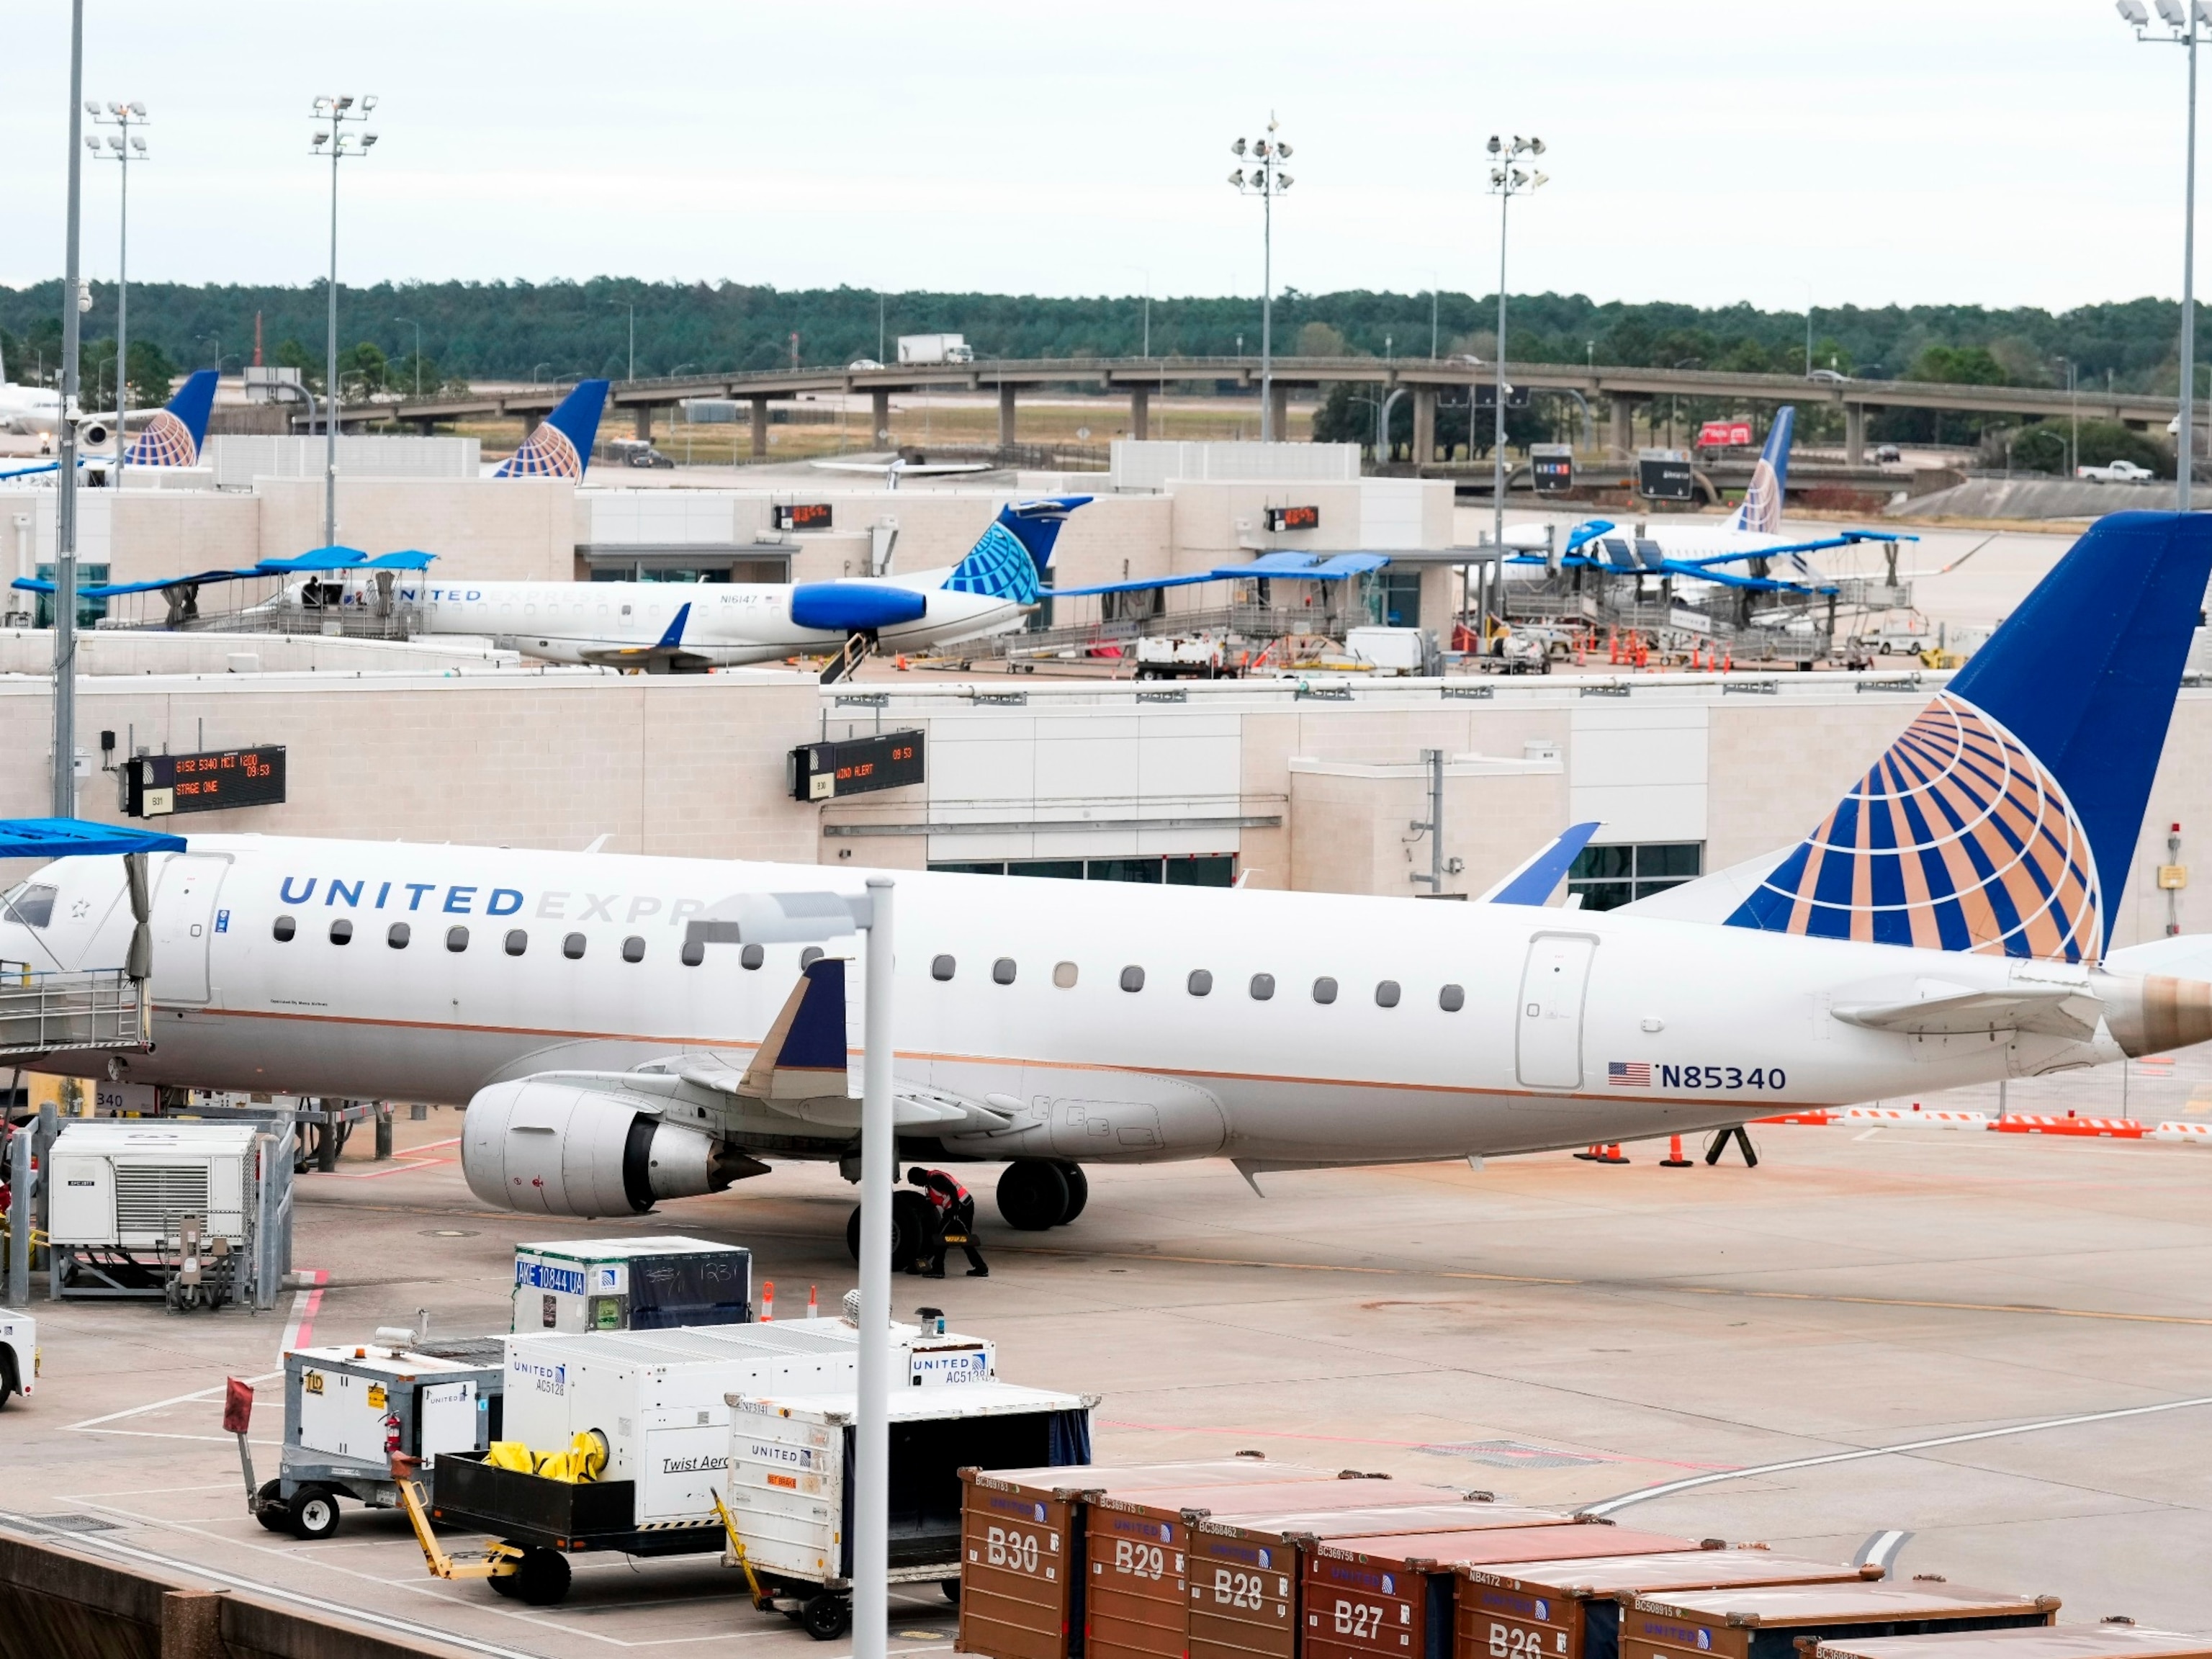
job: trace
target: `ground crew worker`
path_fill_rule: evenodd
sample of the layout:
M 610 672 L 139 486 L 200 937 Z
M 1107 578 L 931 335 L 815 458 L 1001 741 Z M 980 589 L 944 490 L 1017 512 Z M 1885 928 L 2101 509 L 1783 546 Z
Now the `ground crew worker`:
M 989 1272 L 974 1237 L 975 1200 L 964 1188 L 947 1172 L 914 1166 L 908 1172 L 908 1183 L 921 1188 L 933 1206 L 934 1222 L 931 1237 L 925 1243 L 923 1277 L 943 1278 L 949 1246 L 948 1234 L 957 1237 L 969 1263 L 968 1277 L 988 1276 Z

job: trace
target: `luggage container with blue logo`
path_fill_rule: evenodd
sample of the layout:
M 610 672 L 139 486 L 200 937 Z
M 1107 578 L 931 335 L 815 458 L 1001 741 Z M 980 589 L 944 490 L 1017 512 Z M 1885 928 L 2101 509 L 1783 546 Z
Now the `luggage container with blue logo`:
M 1622 1652 L 1643 1659 L 1797 1659 L 1802 1640 L 1923 1635 L 1946 1631 L 1982 1631 L 2051 1625 L 2059 1599 L 1974 1589 L 1929 1578 L 1905 1581 L 1655 1593 L 1637 1595 L 1623 1613 L 1620 1638 Z
M 747 1322 L 751 1319 L 751 1253 L 745 1248 L 673 1235 L 520 1243 L 516 1249 L 511 1331 L 655 1330 Z

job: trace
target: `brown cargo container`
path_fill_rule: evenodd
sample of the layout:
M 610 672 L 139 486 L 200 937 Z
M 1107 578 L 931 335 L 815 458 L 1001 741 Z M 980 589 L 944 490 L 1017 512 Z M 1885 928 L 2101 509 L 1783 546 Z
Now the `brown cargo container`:
M 1294 1659 L 1302 1620 L 1300 1550 L 1327 1540 L 1376 1536 L 1529 1528 L 1571 1522 L 1565 1514 L 1486 1501 L 1213 1517 L 1199 1522 L 1190 1535 L 1188 1659 Z
M 1454 1632 L 1454 1583 L 1461 1566 L 1497 1562 L 1588 1559 L 1612 1553 L 1641 1554 L 1695 1549 L 1694 1540 L 1626 1529 L 1600 1522 L 1570 1523 L 1483 1531 L 1376 1537 L 1318 1545 L 1304 1553 L 1302 1659 L 1449 1659 Z
M 1455 1489 L 1374 1479 L 1343 1480 L 1324 1483 L 1161 1490 L 1146 1492 L 1109 1492 L 1094 1496 L 1088 1510 L 1083 1626 L 1085 1659 L 1185 1659 L 1189 1644 L 1187 1559 L 1192 1526 L 1219 1510 L 1279 1510 L 1309 1516 L 1378 1506 L 1382 1496 L 1418 1506 L 1465 1505 L 1468 1496 Z
M 1846 1638 L 1819 1644 L 1814 1659 L 2212 1659 L 2212 1638 L 2160 1632 L 2124 1624 L 2055 1626 L 1872 1638 Z
M 1466 1567 L 1458 1590 L 1454 1659 L 1620 1659 L 1620 1596 L 1666 1590 L 1713 1589 L 1733 1585 L 1783 1585 L 1881 1579 L 1883 1569 L 1802 1560 L 1757 1549 L 1729 1549 L 1717 1545 L 1699 1550 L 1547 1563 L 1514 1563 Z
M 1304 1487 L 1338 1478 L 1328 1469 L 1239 1455 L 1228 1459 L 1123 1465 L 1073 1465 L 989 1471 L 963 1469 L 962 1587 L 957 1650 L 1000 1659 L 1062 1659 L 1081 1650 L 1085 1503 L 1092 1492 L 1190 1487 L 1217 1491 L 1241 1486 Z
M 1931 1579 L 1794 1587 L 1657 1593 L 1636 1596 L 1625 1608 L 1620 1635 L 1620 1659 L 1797 1659 L 1798 1639 L 1887 1637 L 2051 1625 L 2058 1599 L 1971 1589 Z

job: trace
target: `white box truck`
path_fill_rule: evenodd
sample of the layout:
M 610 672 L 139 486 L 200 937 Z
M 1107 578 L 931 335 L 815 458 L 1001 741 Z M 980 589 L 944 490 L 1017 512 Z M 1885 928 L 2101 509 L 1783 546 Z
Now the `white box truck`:
M 854 1556 L 848 1526 L 858 1401 L 855 1394 L 755 1396 L 733 1392 L 728 1400 L 727 1500 L 733 1526 L 756 1573 L 780 1600 L 792 1600 L 809 1632 L 827 1639 L 848 1626 Z M 961 1561 L 963 1467 L 989 1469 L 1081 1464 L 1090 1462 L 1091 1397 L 992 1382 L 950 1389 L 900 1389 L 890 1398 L 890 1582 L 940 1582 L 949 1600 L 957 1601 Z
M 33 1394 L 40 1366 L 35 1321 L 30 1315 L 0 1308 L 0 1409 L 4 1407 L 11 1393 L 27 1398 Z
M 898 337 L 897 346 L 899 364 L 920 366 L 969 363 L 975 360 L 973 350 L 960 334 L 943 333 Z

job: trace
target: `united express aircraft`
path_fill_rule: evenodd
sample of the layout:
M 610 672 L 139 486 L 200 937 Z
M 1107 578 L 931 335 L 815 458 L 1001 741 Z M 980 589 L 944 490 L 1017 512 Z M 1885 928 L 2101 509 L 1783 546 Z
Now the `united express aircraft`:
M 1016 1224 L 1049 1227 L 1081 1207 L 1084 1164 L 1229 1157 L 1249 1176 L 1272 1170 L 1506 1154 L 1729 1126 L 1754 1116 L 2096 1065 L 2212 1037 L 2212 983 L 2164 972 L 2201 942 L 2175 939 L 2113 952 L 2109 945 L 2212 561 L 2212 517 L 2132 512 L 2100 520 L 1801 842 L 1623 909 L 1597 915 L 1543 907 L 1563 868 L 1540 854 L 1489 902 L 1448 905 L 1312 893 L 1176 889 L 897 872 L 896 1116 L 906 1154 L 1006 1163 L 1000 1201 Z M 46 1066 L 170 1085 L 465 1104 L 464 1169 L 485 1202 L 543 1214 L 622 1217 L 763 1172 L 774 1159 L 856 1160 L 858 1106 L 849 1079 L 861 976 L 794 945 L 722 945 L 696 924 L 769 895 L 861 891 L 866 872 L 839 867 L 232 835 L 191 836 L 188 852 L 156 860 L 152 968 L 156 1044 L 146 1054 L 54 1055 Z M 0 957 L 50 969 L 123 964 L 133 927 L 119 860 L 57 861 L 5 896 Z

